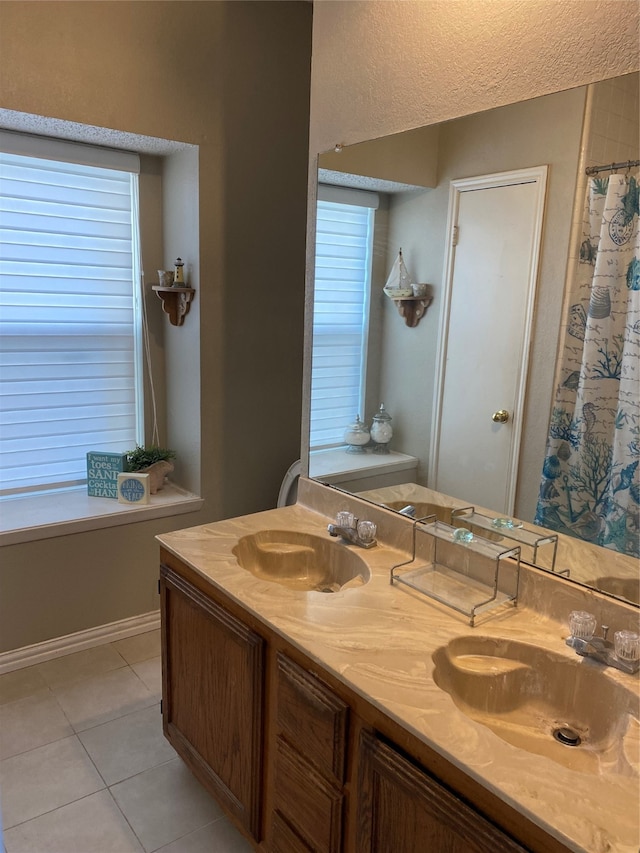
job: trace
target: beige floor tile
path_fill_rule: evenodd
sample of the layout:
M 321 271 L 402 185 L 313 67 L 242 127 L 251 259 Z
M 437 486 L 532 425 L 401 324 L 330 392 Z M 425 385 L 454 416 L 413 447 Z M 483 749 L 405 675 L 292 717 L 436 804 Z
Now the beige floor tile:
M 152 631 L 114 642 L 112 645 L 125 660 L 130 664 L 137 663 L 160 655 L 161 651 L 160 629 Z
M 207 794 L 179 758 L 167 763 L 111 787 L 111 793 L 146 851 L 150 853 L 196 830 L 221 817 L 221 809 Z
M 82 731 L 157 703 L 157 699 L 128 666 L 120 669 L 54 689 L 55 696 L 75 731 Z
M 146 770 L 176 758 L 176 753 L 164 736 L 162 730 L 162 720 L 158 703 L 150 707 L 111 721 L 79 734 L 80 739 L 99 772 L 109 786 Z
M 127 664 L 124 659 L 111 644 L 105 644 L 61 657 L 37 665 L 37 669 L 51 688 L 56 688 L 65 684 L 88 678 L 123 667 Z
M 0 675 L 0 705 L 28 697 L 48 686 L 42 675 L 35 666 L 25 668 Z
M 0 706 L 0 760 L 75 734 L 52 692 L 47 688 L 26 698 Z
M 135 672 L 145 685 L 159 700 L 162 694 L 162 673 L 161 658 L 157 657 L 152 659 L 137 663 L 131 664 L 131 669 Z
M 241 834 L 226 818 L 222 818 L 159 849 L 156 853 L 250 853 L 253 849 L 249 843 Z
M 105 790 L 76 801 L 6 831 L 5 842 L 7 853 L 75 853 L 139 853 L 142 848 L 109 793 Z
M 76 736 L 72 736 L 4 760 L 0 764 L 0 784 L 2 792 L 3 827 L 11 827 L 102 789 L 105 785 Z

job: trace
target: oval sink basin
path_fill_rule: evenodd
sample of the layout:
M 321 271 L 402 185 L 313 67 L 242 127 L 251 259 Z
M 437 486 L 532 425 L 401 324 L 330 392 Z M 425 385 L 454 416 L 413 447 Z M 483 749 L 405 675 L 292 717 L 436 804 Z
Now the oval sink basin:
M 301 532 L 281 530 L 264 530 L 242 537 L 232 551 L 240 566 L 261 579 L 281 584 L 291 589 L 326 592 L 337 592 L 348 584 L 352 587 L 370 581 L 370 571 L 365 561 L 356 553 L 335 540 Z
M 469 717 L 491 729 L 495 734 L 516 747 L 551 759 L 578 772 L 638 775 L 640 768 L 639 746 L 640 742 L 639 703 L 637 694 L 607 677 L 599 666 L 576 656 L 575 660 L 529 644 L 502 638 L 465 636 L 454 639 L 433 654 L 435 683 L 443 690 L 450 694 L 457 707 Z

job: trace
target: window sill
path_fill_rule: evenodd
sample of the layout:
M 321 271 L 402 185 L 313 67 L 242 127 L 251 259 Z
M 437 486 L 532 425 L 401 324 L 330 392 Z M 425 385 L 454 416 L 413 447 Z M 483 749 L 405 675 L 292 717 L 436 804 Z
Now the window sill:
M 352 479 L 355 474 L 365 476 L 381 473 L 394 473 L 402 471 L 414 473 L 418 462 L 416 457 L 394 451 L 384 454 L 363 453 L 359 454 L 346 452 L 346 445 L 342 447 L 310 452 L 309 476 L 325 483 L 338 486 L 343 482 Z
M 0 501 L 0 545 L 11 545 L 149 520 L 197 511 L 201 508 L 204 502 L 201 497 L 187 492 L 172 484 L 167 484 L 160 492 L 150 497 L 150 503 L 143 506 L 130 506 L 113 499 L 89 497 L 85 485 L 53 493 L 6 498 Z

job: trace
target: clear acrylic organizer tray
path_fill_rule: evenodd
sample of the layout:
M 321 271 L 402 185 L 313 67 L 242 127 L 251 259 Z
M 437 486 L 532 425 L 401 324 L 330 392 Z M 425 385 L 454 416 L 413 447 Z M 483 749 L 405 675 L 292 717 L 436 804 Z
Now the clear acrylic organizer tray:
M 541 533 L 527 529 L 522 522 L 515 521 L 511 519 L 489 516 L 476 511 L 473 506 L 452 510 L 452 524 L 467 527 L 473 532 L 494 542 L 501 542 L 504 538 L 517 543 L 521 549 L 521 559 L 538 567 L 555 571 L 558 540 L 557 534 Z M 513 526 L 501 526 L 496 522 L 511 522 Z M 568 575 L 568 570 L 559 573 Z
M 460 541 L 459 536 L 471 533 L 464 528 L 456 528 L 430 516 L 423 520 L 415 520 L 413 527 L 413 551 L 411 559 L 392 567 L 389 582 L 402 584 L 467 616 L 470 626 L 474 627 L 476 617 L 508 602 L 517 605 L 520 569 L 520 546 L 506 547 L 473 534 L 469 541 Z

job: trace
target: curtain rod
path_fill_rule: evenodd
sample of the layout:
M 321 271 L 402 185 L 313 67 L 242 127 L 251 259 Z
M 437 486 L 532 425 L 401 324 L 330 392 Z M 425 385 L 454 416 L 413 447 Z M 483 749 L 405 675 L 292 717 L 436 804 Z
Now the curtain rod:
M 625 168 L 629 169 L 640 165 L 640 160 L 629 160 L 624 162 L 613 163 L 606 165 L 589 167 L 585 169 L 585 174 L 591 176 L 603 171 L 614 171 Z

